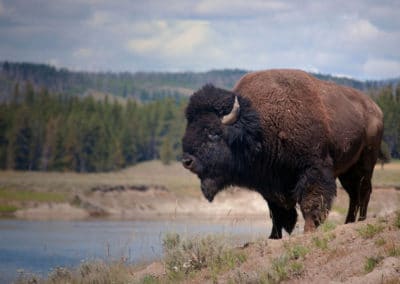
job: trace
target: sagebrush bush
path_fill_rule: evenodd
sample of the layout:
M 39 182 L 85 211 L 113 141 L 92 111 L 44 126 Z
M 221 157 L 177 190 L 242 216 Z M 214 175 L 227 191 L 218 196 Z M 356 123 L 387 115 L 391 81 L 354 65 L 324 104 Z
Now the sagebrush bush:
M 179 279 L 184 277 L 187 275 L 200 270 L 206 268 L 213 273 L 217 273 L 222 270 L 230 268 L 231 269 L 246 260 L 246 256 L 242 253 L 240 253 L 231 248 L 226 245 L 226 241 L 223 237 L 213 236 L 208 236 L 200 238 L 196 237 L 191 239 L 183 239 L 177 234 L 167 234 L 163 240 L 164 256 L 164 263 L 167 271 L 171 279 Z

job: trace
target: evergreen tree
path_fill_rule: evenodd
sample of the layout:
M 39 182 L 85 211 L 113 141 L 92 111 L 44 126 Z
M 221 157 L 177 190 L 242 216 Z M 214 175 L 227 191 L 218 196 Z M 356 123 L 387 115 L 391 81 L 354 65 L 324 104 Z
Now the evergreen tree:
M 392 86 L 388 86 L 380 90 L 377 100 L 378 104 L 381 108 L 384 114 L 384 140 L 387 144 L 390 150 L 391 156 L 395 158 L 400 158 L 400 88 L 395 89 L 395 93 Z
M 8 108 L 4 105 L 0 105 L 0 168 L 2 169 L 6 169 L 7 167 L 7 156 L 8 142 L 9 144 L 7 133 L 10 126 L 10 122 L 9 120 L 10 116 L 8 112 Z
M 53 168 L 55 161 L 56 157 L 57 141 L 57 130 L 60 126 L 58 117 L 52 117 L 46 122 L 46 127 L 44 143 L 42 150 L 42 153 L 40 169 L 44 171 L 46 171 L 49 169 Z
M 29 119 L 25 113 L 29 110 L 24 106 L 19 112 L 19 118 L 16 122 L 13 133 L 13 139 L 10 145 L 11 149 L 11 155 L 13 162 L 12 164 L 15 169 L 20 170 L 28 170 L 32 169 L 31 153 L 32 149 L 32 129 L 29 123 Z
M 167 165 L 170 164 L 170 163 L 173 158 L 173 152 L 171 144 L 170 139 L 167 135 L 166 137 L 164 137 L 161 147 L 160 154 L 160 158 L 163 163 Z

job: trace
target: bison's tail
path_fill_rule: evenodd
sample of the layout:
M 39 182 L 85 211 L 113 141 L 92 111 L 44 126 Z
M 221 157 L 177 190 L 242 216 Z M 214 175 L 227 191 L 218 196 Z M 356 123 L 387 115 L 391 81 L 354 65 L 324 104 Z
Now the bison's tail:
M 384 160 L 384 155 L 382 149 L 382 147 L 380 147 L 378 153 L 378 161 L 383 160 Z
M 389 162 L 391 159 L 390 149 L 388 145 L 383 141 L 382 142 L 379 149 L 378 154 L 378 161 L 385 163 Z

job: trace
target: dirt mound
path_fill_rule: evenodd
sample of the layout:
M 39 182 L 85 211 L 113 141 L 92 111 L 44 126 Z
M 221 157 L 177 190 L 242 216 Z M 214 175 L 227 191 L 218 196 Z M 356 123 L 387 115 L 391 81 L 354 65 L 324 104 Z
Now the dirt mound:
M 372 218 L 359 223 L 336 226 L 332 223 L 328 222 L 314 233 L 286 237 L 281 240 L 273 240 L 263 239 L 232 250 L 231 255 L 238 253 L 243 256 L 244 261 L 237 262 L 217 270 L 213 264 L 206 265 L 200 270 L 188 270 L 187 265 L 184 273 L 179 274 L 179 270 L 184 268 L 175 265 L 171 271 L 167 261 L 152 264 L 134 273 L 134 277 L 138 280 L 151 278 L 162 282 L 167 279 L 187 283 L 306 283 L 400 283 L 400 211 L 383 217 Z M 190 265 L 191 260 L 185 261 Z

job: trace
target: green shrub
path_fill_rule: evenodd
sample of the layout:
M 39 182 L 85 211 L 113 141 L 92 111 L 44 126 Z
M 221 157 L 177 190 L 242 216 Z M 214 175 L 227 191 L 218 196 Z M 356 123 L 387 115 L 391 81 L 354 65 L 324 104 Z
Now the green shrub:
M 384 238 L 380 238 L 376 240 L 375 243 L 377 246 L 381 246 L 386 244 L 386 240 Z
M 400 211 L 396 211 L 396 215 L 394 223 L 394 226 L 398 229 L 400 229 Z
M 304 271 L 304 267 L 300 260 L 304 258 L 309 251 L 310 250 L 302 245 L 298 244 L 291 245 L 290 243 L 286 243 L 285 246 L 286 251 L 282 256 L 277 258 L 272 261 L 272 273 L 262 274 L 264 275 L 268 275 L 268 279 L 264 277 L 266 281 L 265 283 L 269 283 L 280 282 L 288 279 L 294 276 L 298 276 Z
M 309 249 L 301 245 L 297 244 L 293 246 L 287 246 L 286 249 L 287 254 L 290 259 L 295 260 L 299 259 L 300 258 L 304 258 L 304 257 L 309 251 Z
M 163 240 L 164 256 L 164 261 L 170 280 L 174 280 L 178 281 L 206 267 L 215 277 L 220 271 L 227 269 L 232 269 L 246 260 L 246 256 L 243 252 L 238 252 L 231 248 L 228 248 L 225 243 L 225 239 L 221 237 L 209 236 L 201 238 L 183 239 L 177 234 L 167 234 Z
M 328 248 L 328 239 L 325 237 L 320 238 L 318 237 L 313 237 L 313 239 L 312 239 L 315 246 L 320 249 L 325 250 Z
M 22 272 L 18 277 L 15 283 L 20 284 L 30 284 L 34 283 L 53 284 L 69 284 L 73 283 L 88 284 L 101 284 L 109 283 L 120 284 L 129 283 L 132 279 L 132 275 L 128 266 L 123 262 L 106 263 L 101 261 L 94 261 L 92 262 L 84 262 L 76 269 L 71 270 L 66 268 L 60 267 L 56 268 L 49 273 L 47 279 L 38 278 L 37 276 Z M 158 283 L 156 282 L 142 282 L 145 283 Z
M 323 232 L 328 232 L 335 229 L 336 228 L 336 224 L 334 222 L 330 221 L 325 221 L 320 227 Z
M 364 265 L 364 269 L 367 273 L 371 272 L 382 259 L 382 257 L 378 257 L 380 256 L 376 257 L 371 257 L 367 258 Z
M 297 276 L 301 275 L 304 270 L 304 267 L 302 263 L 298 261 L 292 261 L 290 265 L 290 269 L 291 275 L 296 276 Z
M 383 231 L 384 227 L 383 225 L 378 224 L 372 225 L 374 224 L 367 224 L 358 229 L 357 230 L 360 236 L 364 238 L 365 239 L 372 238 L 379 233 Z
M 393 245 L 393 246 L 388 249 L 388 255 L 394 257 L 399 257 L 400 255 L 400 247 L 397 247 Z
M 6 204 L 0 204 L 0 214 L 9 214 L 13 213 L 19 209 L 15 206 Z
M 151 275 L 146 275 L 138 282 L 141 284 L 156 284 L 160 283 L 160 280 L 155 277 Z
M 284 281 L 284 280 L 288 279 L 288 264 L 289 260 L 286 254 L 282 256 L 273 260 L 272 264 L 272 268 L 275 276 L 275 278 L 277 281 L 278 282 Z

